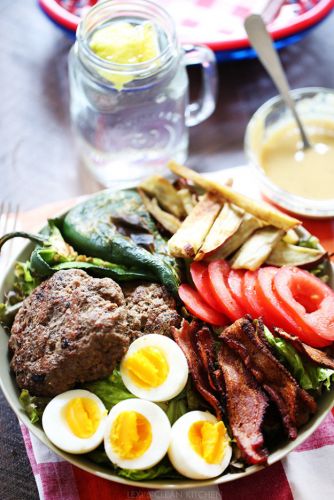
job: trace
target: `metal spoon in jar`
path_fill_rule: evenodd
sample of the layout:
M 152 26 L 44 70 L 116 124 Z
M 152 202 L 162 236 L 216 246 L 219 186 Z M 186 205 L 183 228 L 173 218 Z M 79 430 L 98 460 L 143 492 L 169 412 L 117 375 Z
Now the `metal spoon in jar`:
M 245 19 L 244 26 L 251 44 L 264 67 L 267 71 L 278 90 L 287 107 L 291 110 L 292 114 L 295 119 L 299 129 L 303 145 L 302 148 L 304 151 L 311 148 L 311 143 L 307 136 L 304 128 L 296 109 L 295 104 L 291 96 L 288 82 L 276 50 L 273 44 L 264 22 L 261 16 L 257 14 L 252 14 Z

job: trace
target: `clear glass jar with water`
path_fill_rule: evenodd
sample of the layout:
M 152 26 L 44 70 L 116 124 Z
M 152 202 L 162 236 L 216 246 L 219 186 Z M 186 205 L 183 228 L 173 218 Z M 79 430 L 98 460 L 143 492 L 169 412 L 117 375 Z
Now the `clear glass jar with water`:
M 173 21 L 166 11 L 154 3 L 146 0 L 121 1 L 109 0 L 98 4 L 89 11 L 78 27 L 76 42 L 70 52 L 69 63 L 71 105 L 71 116 L 79 155 L 85 166 L 100 183 L 106 186 L 116 185 L 133 185 L 149 175 L 165 173 L 167 163 L 171 158 L 182 163 L 186 160 L 188 148 L 188 127 L 196 125 L 211 115 L 215 107 L 217 80 L 214 54 L 207 47 L 197 46 L 181 47 L 177 39 Z M 132 64 L 119 64 L 99 57 L 91 48 L 91 40 L 95 32 L 115 22 L 127 22 L 134 26 L 147 22 L 153 23 L 156 31 L 159 50 L 155 57 L 144 62 Z M 187 64 L 201 64 L 203 69 L 203 79 L 202 92 L 197 102 L 189 104 L 188 99 L 189 82 L 186 68 Z

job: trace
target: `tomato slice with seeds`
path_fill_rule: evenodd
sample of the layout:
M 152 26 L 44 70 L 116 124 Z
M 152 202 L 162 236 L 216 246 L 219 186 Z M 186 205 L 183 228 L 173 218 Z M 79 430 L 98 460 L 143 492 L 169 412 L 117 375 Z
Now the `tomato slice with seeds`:
M 259 268 L 258 275 L 258 295 L 262 305 L 266 310 L 271 319 L 271 324 L 274 326 L 279 327 L 289 333 L 297 336 L 304 342 L 315 347 L 322 347 L 324 344 L 321 339 L 317 342 L 314 337 L 312 330 L 308 327 L 302 327 L 293 317 L 290 312 L 277 295 L 274 285 L 274 279 L 279 269 L 274 267 Z
M 259 300 L 264 308 L 267 310 L 267 315 L 271 315 L 272 319 L 271 324 L 275 325 L 292 334 L 299 330 L 298 324 L 294 321 L 281 304 L 276 295 L 273 288 L 273 280 L 279 268 L 271 267 L 258 269 L 257 282 L 257 289 Z
M 258 298 L 256 284 L 257 286 L 257 271 L 247 271 L 244 275 L 243 279 L 242 290 L 245 303 L 247 308 L 247 312 L 253 316 L 253 318 L 257 318 L 261 317 L 264 318 L 265 314 L 265 308 L 261 304 Z
M 206 303 L 211 306 L 215 310 L 220 312 L 224 312 L 221 307 L 219 303 L 216 299 L 212 291 L 209 275 L 208 269 L 206 265 L 202 263 L 197 262 L 193 262 L 190 267 L 190 273 L 193 281 L 197 290 Z M 226 323 L 228 322 L 226 317 Z
M 206 322 L 216 326 L 226 326 L 226 317 L 222 314 L 218 312 L 213 309 L 202 299 L 201 295 L 188 284 L 183 284 L 179 287 L 178 291 L 180 299 L 182 300 L 187 310 L 191 313 L 196 317 Z
M 242 310 L 245 315 L 248 311 L 246 307 L 245 309 L 245 304 L 242 287 L 243 285 L 243 277 L 246 271 L 239 269 L 237 270 L 231 269 L 228 275 L 228 280 L 227 278 L 228 285 L 233 297 L 236 301 Z
M 334 292 L 318 278 L 306 271 L 295 267 L 282 267 L 276 274 L 274 278 L 274 287 L 279 299 L 297 323 L 304 329 L 310 329 L 313 334 L 311 341 L 314 346 L 324 346 L 334 341 Z
M 226 261 L 222 260 L 218 260 L 210 263 L 208 267 L 209 275 L 210 280 L 214 297 L 219 303 L 221 307 L 224 311 L 227 317 L 234 321 L 242 317 L 244 313 L 240 306 L 234 298 L 228 284 L 228 276 L 230 271 L 230 267 Z

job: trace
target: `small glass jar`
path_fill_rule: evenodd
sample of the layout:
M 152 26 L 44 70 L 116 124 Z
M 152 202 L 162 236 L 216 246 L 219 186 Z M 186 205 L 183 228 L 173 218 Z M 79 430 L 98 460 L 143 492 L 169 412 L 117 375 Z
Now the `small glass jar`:
M 324 200 L 310 199 L 288 192 L 270 180 L 262 167 L 261 160 L 262 145 L 266 143 L 273 133 L 288 124 L 294 124 L 294 119 L 290 111 L 280 96 L 276 96 L 265 103 L 255 112 L 247 126 L 245 137 L 245 153 L 249 163 L 253 167 L 260 182 L 262 193 L 277 205 L 293 213 L 313 218 L 325 218 L 334 216 L 334 185 L 333 188 L 333 198 Z M 312 138 L 313 120 L 317 120 L 331 123 L 331 130 L 334 130 L 334 90 L 325 88 L 311 87 L 292 90 L 291 94 L 308 136 Z M 315 163 L 314 168 L 318 168 Z
M 135 0 L 129 1 L 109 0 L 98 4 L 88 11 L 77 30 L 77 40 L 70 53 L 69 62 L 71 115 L 78 152 L 84 164 L 97 180 L 105 186 L 118 185 L 132 185 L 149 175 L 166 173 L 166 163 L 171 159 L 181 162 L 186 160 L 188 148 L 188 127 L 195 125 L 206 119 L 215 109 L 217 81 L 215 58 L 211 50 L 202 46 L 180 47 L 176 34 L 173 20 L 166 11 L 154 3 L 146 0 Z M 111 23 L 125 21 L 134 25 L 149 21 L 153 23 L 157 32 L 160 48 L 159 54 L 149 61 L 133 64 L 118 64 L 98 57 L 90 48 L 90 40 L 95 32 Z M 186 68 L 186 64 L 202 64 L 203 82 L 202 94 L 197 102 L 189 104 L 188 99 L 189 83 Z M 121 87 L 114 84 L 116 80 L 125 82 Z

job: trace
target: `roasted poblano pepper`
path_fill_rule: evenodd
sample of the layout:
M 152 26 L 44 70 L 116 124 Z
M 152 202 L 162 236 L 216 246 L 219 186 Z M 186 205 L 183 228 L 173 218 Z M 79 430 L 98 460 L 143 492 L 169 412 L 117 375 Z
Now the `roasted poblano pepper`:
M 70 269 L 82 269 L 94 276 L 101 277 L 109 277 L 118 281 L 141 280 L 154 280 L 154 274 L 117 264 L 111 263 L 98 258 L 80 255 L 69 245 L 64 240 L 59 229 L 51 219 L 48 225 L 48 234 L 42 235 L 35 235 L 28 233 L 12 233 L 0 239 L 0 249 L 5 242 L 12 237 L 19 236 L 27 238 L 40 244 L 33 250 L 30 259 L 30 270 L 32 275 L 38 278 L 43 279 L 50 277 L 55 271 Z
M 100 193 L 70 210 L 63 220 L 62 230 L 65 240 L 86 255 L 93 256 L 127 266 L 133 266 L 154 275 L 156 280 L 164 284 L 171 292 L 176 293 L 178 284 L 177 265 L 175 260 L 168 255 L 166 243 L 157 229 L 155 224 L 143 204 L 140 196 L 136 190 L 125 190 L 114 192 L 106 190 Z M 152 236 L 150 251 L 136 244 L 144 234 Z

